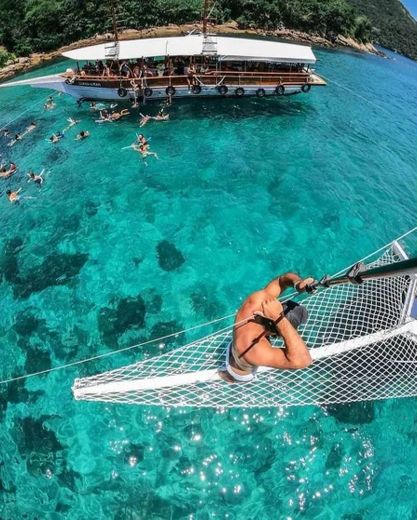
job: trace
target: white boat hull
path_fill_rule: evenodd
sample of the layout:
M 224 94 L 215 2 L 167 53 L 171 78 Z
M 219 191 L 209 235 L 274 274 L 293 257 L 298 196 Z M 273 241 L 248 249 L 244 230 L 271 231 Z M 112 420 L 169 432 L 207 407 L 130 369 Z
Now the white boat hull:
M 34 88 L 43 88 L 55 90 L 69 95 L 77 99 L 83 98 L 97 100 L 130 100 L 134 99 L 134 94 L 133 89 L 127 89 L 127 94 L 123 97 L 119 96 L 117 88 L 102 87 L 98 81 L 96 86 L 91 84 L 91 80 L 87 85 L 74 84 L 68 83 L 61 75 L 52 75 L 33 79 L 11 82 L 0 85 L 0 88 L 29 85 Z M 214 85 L 201 86 L 201 92 L 197 94 L 194 93 L 186 87 L 176 87 L 176 91 L 172 98 L 226 97 L 242 97 L 255 96 L 259 95 L 259 86 L 249 86 L 241 85 L 244 91 L 243 95 L 239 96 L 236 92 L 237 87 L 229 87 L 227 94 L 220 94 Z M 166 99 L 167 95 L 165 87 L 153 87 L 151 96 L 146 97 L 146 101 Z M 284 95 L 290 95 L 297 94 L 302 92 L 302 84 L 298 85 L 286 86 Z M 264 86 L 262 88 L 266 96 L 276 95 L 274 86 Z

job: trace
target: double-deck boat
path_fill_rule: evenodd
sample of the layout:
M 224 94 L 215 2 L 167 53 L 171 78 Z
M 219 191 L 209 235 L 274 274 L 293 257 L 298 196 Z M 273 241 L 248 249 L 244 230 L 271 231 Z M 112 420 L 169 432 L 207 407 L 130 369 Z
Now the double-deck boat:
M 207 31 L 207 17 L 205 13 L 202 33 L 183 36 L 125 40 L 120 40 L 114 23 L 114 40 L 104 43 L 62 52 L 63 56 L 76 61 L 76 66 L 69 68 L 63 73 L 7 83 L 1 86 L 29 85 L 36 88 L 48 88 L 68 94 L 78 99 L 105 100 L 135 99 L 149 100 L 170 97 L 187 98 L 212 96 L 229 97 L 287 95 L 310 92 L 311 87 L 326 85 L 325 81 L 312 68 L 316 62 L 316 58 L 310 46 L 260 39 L 230 37 L 211 34 Z

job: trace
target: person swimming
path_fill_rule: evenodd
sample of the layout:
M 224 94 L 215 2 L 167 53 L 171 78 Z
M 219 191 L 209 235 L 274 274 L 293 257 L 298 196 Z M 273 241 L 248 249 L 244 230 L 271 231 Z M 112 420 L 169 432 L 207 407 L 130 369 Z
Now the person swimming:
M 96 122 L 109 121 L 111 121 L 111 117 L 109 113 L 106 109 L 102 109 L 104 110 L 100 110 L 100 116 L 99 120 L 96 120 Z
M 110 116 L 110 118 L 112 121 L 116 121 L 124 117 L 129 115 L 130 113 L 128 109 L 123 109 L 119 112 L 113 111 Z
M 152 118 L 150 115 L 145 115 L 141 113 L 140 112 L 141 119 L 139 121 L 139 126 L 142 127 L 146 125 Z
M 0 170 L 0 178 L 8 178 L 12 176 L 17 171 L 17 167 L 15 163 L 11 162 L 7 171 L 5 167 L 6 166 L 2 166 Z
M 158 114 L 152 118 L 153 120 L 158 121 L 165 121 L 169 120 L 169 114 L 165 114 L 163 108 L 158 112 Z
M 8 198 L 9 202 L 16 204 L 18 203 L 20 198 L 19 193 L 21 192 L 22 188 L 17 189 L 19 190 L 14 191 L 10 190 L 10 189 L 6 191 L 6 194 Z
M 55 108 L 56 107 L 56 103 L 53 101 L 53 97 L 51 96 L 49 96 L 45 104 L 44 105 L 44 109 L 46 110 L 50 110 Z
M 85 139 L 90 136 L 90 133 L 87 131 L 83 131 L 85 130 L 81 131 L 80 132 L 76 137 L 75 140 L 81 140 Z
M 65 135 L 61 132 L 59 131 L 55 133 L 49 138 L 49 141 L 52 143 L 56 143 L 61 140 L 64 136 Z
M 80 123 L 80 120 L 72 119 L 74 118 L 71 117 L 67 118 L 68 124 L 69 122 L 68 126 L 63 129 L 62 134 L 66 133 L 67 131 L 77 124 Z
M 134 149 L 140 153 L 141 153 L 142 157 L 145 158 L 149 156 L 153 156 L 157 159 L 160 159 L 159 158 L 156 152 L 154 152 L 150 151 L 149 146 L 149 142 L 145 137 L 143 134 L 139 134 L 137 138 L 137 143 L 136 143 L 131 147 Z
M 43 169 L 42 172 L 38 175 L 36 174 L 32 171 L 30 171 L 27 175 L 29 178 L 28 182 L 34 181 L 33 182 L 36 184 L 40 186 L 41 186 L 44 180 L 42 176 L 43 172 Z
M 22 135 L 20 133 L 16 133 L 15 135 L 8 144 L 7 146 L 11 147 L 15 145 L 18 141 L 22 139 Z

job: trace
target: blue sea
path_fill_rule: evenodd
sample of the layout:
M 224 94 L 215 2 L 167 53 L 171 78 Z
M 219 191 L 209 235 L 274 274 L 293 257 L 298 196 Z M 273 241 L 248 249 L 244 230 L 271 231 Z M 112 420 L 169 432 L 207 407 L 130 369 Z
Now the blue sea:
M 142 130 L 160 159 L 149 157 L 145 162 L 129 148 L 139 130 L 137 109 L 125 120 L 100 126 L 87 105 L 78 108 L 73 98 L 55 95 L 56 109 L 45 111 L 42 104 L 50 92 L 28 88 L 0 89 L 0 125 L 21 132 L 34 119 L 38 128 L 11 148 L 0 138 L 2 162 L 15 161 L 19 171 L 8 180 L 0 179 L 1 381 L 109 353 L 105 358 L 0 385 L 0 519 L 68 519 L 81 520 L 338 519 L 417 519 L 417 415 L 415 398 L 338 406 L 225 411 L 157 408 L 74 401 L 71 392 L 72 380 L 154 355 L 215 330 L 213 325 L 117 354 L 117 350 L 232 314 L 247 294 L 263 286 L 272 277 L 289 270 L 317 277 L 340 270 L 416 225 L 417 189 L 417 64 L 391 53 L 388 59 L 352 53 L 318 51 L 318 70 L 330 81 L 327 87 L 289 98 L 192 100 L 172 104 L 169 122 L 149 122 Z M 82 120 L 56 145 L 47 142 L 49 135 L 66 127 L 68 116 Z M 26 181 L 28 170 L 45 171 L 42 188 Z M 4 191 L 22 188 L 20 205 L 9 204 Z M 24 76 L 54 73 L 68 66 L 62 62 Z M 80 143 L 73 138 L 81 130 L 90 130 L 91 136 Z M 160 105 L 150 103 L 140 111 L 155 115 Z

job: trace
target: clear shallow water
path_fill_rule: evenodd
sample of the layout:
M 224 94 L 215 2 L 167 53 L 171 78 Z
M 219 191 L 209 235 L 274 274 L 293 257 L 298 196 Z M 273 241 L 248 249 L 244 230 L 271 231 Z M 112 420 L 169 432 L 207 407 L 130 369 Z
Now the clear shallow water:
M 0 91 L 0 127 L 27 109 L 31 109 L 9 128 L 22 131 L 33 118 L 40 124 L 31 135 L 11 149 L 1 140 L 1 154 L 17 163 L 20 171 L 0 188 L 24 188 L 22 204 L 12 207 L 4 196 L 0 197 L 2 228 L 0 253 L 2 312 L 0 317 L 1 379 L 43 369 L 117 349 L 231 313 L 245 295 L 288 268 L 316 276 L 339 270 L 415 225 L 417 139 L 417 64 L 400 58 L 391 61 L 356 54 L 320 52 L 319 72 L 338 83 L 303 96 L 286 99 L 204 101 L 177 103 L 170 109 L 170 123 L 150 123 L 143 129 L 161 160 L 148 159 L 146 166 L 132 150 L 120 150 L 131 143 L 138 131 L 137 116 L 110 125 L 96 125 L 88 108 L 78 109 L 71 98 L 56 97 L 57 109 L 44 113 L 41 102 L 49 93 L 25 88 Z M 277 518 L 363 519 L 417 517 L 415 465 L 417 461 L 415 400 L 410 399 L 332 408 L 216 412 L 208 410 L 170 410 L 74 402 L 69 391 L 74 378 L 161 352 L 158 344 L 0 388 L 0 518 L 140 519 Z M 65 128 L 69 115 L 83 121 L 55 146 L 44 141 L 52 132 Z M 48 169 L 42 189 L 25 182 L 27 169 Z M 92 136 L 82 143 L 72 139 L 81 128 L 91 130 Z M 178 344 L 212 330 L 205 328 L 174 340 Z M 63 67 L 54 65 L 41 72 L 50 73 Z M 148 104 L 149 113 L 156 113 L 156 105 Z

